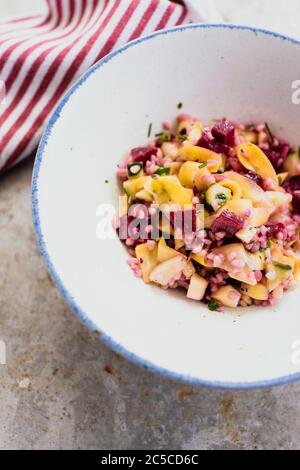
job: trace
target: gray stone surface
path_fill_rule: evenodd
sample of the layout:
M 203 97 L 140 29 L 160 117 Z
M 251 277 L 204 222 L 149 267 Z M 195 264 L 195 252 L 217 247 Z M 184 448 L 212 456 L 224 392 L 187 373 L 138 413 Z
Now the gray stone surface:
M 300 407 L 299 400 L 300 384 L 249 392 L 230 392 L 193 387 L 167 380 L 128 362 L 109 349 L 76 318 L 51 282 L 37 248 L 31 217 L 31 185 L 32 159 L 0 178 L 0 226 L 1 234 L 0 257 L 0 339 L 5 341 L 7 349 L 7 365 L 0 365 L 0 449 L 209 449 L 300 449 Z

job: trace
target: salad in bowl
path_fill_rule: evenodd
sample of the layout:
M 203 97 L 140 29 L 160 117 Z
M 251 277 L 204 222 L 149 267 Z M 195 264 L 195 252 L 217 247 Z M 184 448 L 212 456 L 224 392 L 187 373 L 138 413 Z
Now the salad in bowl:
M 291 86 L 299 77 L 298 63 L 300 42 L 273 33 L 232 25 L 195 24 L 153 34 L 129 44 L 107 57 L 82 77 L 67 94 L 52 117 L 43 137 L 35 164 L 32 193 L 34 222 L 41 250 L 50 273 L 61 293 L 77 315 L 111 347 L 129 359 L 165 376 L 204 386 L 246 389 L 285 383 L 300 379 L 300 365 L 297 361 L 300 335 L 299 290 L 292 287 L 297 283 L 300 175 L 298 154 L 300 107 L 291 100 L 296 90 Z M 120 212 L 112 228 L 120 196 Z
M 182 288 L 189 299 L 206 303 L 209 309 L 223 312 L 225 307 L 269 306 L 280 300 L 286 290 L 294 288 L 298 280 L 300 265 L 297 255 L 299 244 L 300 200 L 300 162 L 299 149 L 295 150 L 290 144 L 274 135 L 267 123 L 243 125 L 234 123 L 225 118 L 215 121 L 205 127 L 199 119 L 181 113 L 177 118 L 175 125 L 164 123 L 162 132 L 156 135 L 147 146 L 133 148 L 125 163 L 119 166 L 117 173 L 123 188 L 120 213 L 115 223 L 120 238 L 125 244 L 131 256 L 128 263 L 134 274 L 146 283 L 153 283 L 165 289 Z

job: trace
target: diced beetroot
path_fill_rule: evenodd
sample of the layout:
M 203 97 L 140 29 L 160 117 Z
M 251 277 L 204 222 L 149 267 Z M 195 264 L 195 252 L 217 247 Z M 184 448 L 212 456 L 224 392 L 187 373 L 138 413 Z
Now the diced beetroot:
M 268 149 L 263 149 L 263 150 L 265 154 L 268 158 L 276 170 L 279 170 L 282 165 L 284 160 L 281 156 L 280 151 L 277 150 L 279 149 L 270 148 Z
M 243 175 L 255 182 L 255 183 L 261 187 L 263 187 L 263 179 L 260 175 L 255 172 L 251 171 L 249 171 L 244 173 L 243 174 Z
M 229 146 L 223 143 L 219 142 L 214 138 L 205 133 L 203 133 L 197 144 L 197 146 L 211 150 L 217 153 L 225 153 L 223 154 L 229 155 L 230 151 L 231 150 Z
M 292 201 L 293 209 L 296 214 L 300 214 L 300 191 L 295 191 L 293 194 L 293 199 Z
M 296 176 L 286 181 L 283 185 L 285 190 L 290 193 L 292 194 L 296 191 L 300 191 L 300 176 Z
M 173 228 L 182 230 L 182 233 L 186 235 L 189 234 L 195 233 L 196 229 L 196 212 L 195 208 L 190 210 L 174 211 L 170 211 L 170 222 Z
M 268 149 L 263 148 L 263 152 L 265 153 L 275 169 L 278 171 L 281 167 L 283 165 L 284 161 L 286 158 L 291 149 L 291 148 L 287 143 L 283 142 L 276 145 L 270 145 L 270 148 Z
M 225 118 L 223 118 L 223 119 L 214 125 L 211 130 L 212 134 L 218 142 L 220 142 L 231 147 L 234 147 L 236 143 L 235 132 L 235 125 Z
M 300 175 L 292 178 L 284 182 L 283 186 L 286 191 L 291 194 L 292 194 L 293 198 L 292 203 L 293 209 L 296 214 L 300 214 Z
M 281 149 L 281 157 L 285 160 L 287 156 L 291 151 L 292 149 L 290 145 L 286 143 L 282 143 L 281 145 L 280 143 Z
M 151 160 L 151 156 L 153 155 L 157 156 L 157 148 L 153 147 L 136 147 L 138 148 L 133 148 L 131 151 L 131 155 L 133 159 L 134 162 L 142 162 L 144 165 L 147 161 Z
M 225 210 L 221 214 L 220 216 L 216 218 L 211 227 L 212 233 L 221 232 L 225 232 L 226 234 L 231 236 L 235 235 L 238 231 L 244 227 L 244 220 L 240 217 L 229 211 Z

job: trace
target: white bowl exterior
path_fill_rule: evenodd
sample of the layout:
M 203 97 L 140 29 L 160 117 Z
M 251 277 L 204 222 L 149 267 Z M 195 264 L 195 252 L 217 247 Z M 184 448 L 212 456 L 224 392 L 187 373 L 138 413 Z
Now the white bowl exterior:
M 101 241 L 96 236 L 98 206 L 102 203 L 115 203 L 118 189 L 115 174 L 118 164 L 131 147 L 146 144 L 149 123 L 153 123 L 152 134 L 160 130 L 162 121 L 173 119 L 178 112 L 177 102 L 185 104 L 181 111 L 196 115 L 204 121 L 225 116 L 237 122 L 269 122 L 274 131 L 299 146 L 300 136 L 298 131 L 300 107 L 292 103 L 292 82 L 300 76 L 300 45 L 265 33 L 234 27 L 217 26 L 213 27 L 192 26 L 158 34 L 129 46 L 100 64 L 74 88 L 52 119 L 40 149 L 35 175 L 34 206 L 37 228 L 43 237 L 43 248 L 54 275 L 68 293 L 68 300 L 85 314 L 89 321 L 121 348 L 140 360 L 179 378 L 223 386 L 252 386 L 298 373 L 300 369 L 292 360 L 296 340 L 300 339 L 299 290 L 291 291 L 276 307 L 229 311 L 224 314 L 209 312 L 203 304 L 186 300 L 183 296 L 144 284 L 133 276 L 126 263 L 127 254 L 118 239 Z

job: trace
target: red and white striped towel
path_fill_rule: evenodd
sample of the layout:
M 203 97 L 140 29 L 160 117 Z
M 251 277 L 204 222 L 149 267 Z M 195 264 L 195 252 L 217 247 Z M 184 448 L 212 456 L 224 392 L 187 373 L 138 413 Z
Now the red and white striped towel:
M 195 12 L 195 0 L 186 2 L 166 0 L 47 0 L 47 10 L 45 14 L 12 19 L 0 22 L 0 78 L 5 83 L 6 93 L 5 99 L 0 106 L 0 170 L 6 170 L 33 152 L 37 147 L 44 125 L 63 94 L 78 77 L 93 64 L 115 48 L 142 35 L 161 29 L 192 21 L 192 16 Z

